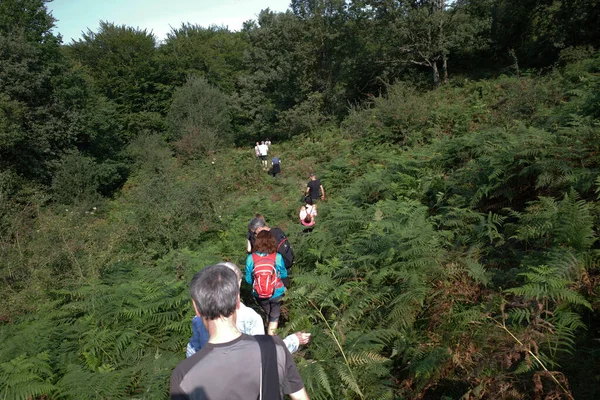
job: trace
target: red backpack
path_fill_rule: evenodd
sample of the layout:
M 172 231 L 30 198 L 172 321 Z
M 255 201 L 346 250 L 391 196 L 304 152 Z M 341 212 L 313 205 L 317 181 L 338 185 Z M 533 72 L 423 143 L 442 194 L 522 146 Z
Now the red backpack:
M 254 263 L 253 276 L 253 288 L 259 298 L 268 298 L 272 297 L 276 289 L 284 285 L 278 276 L 275 265 L 277 253 L 274 253 L 263 256 L 253 252 L 252 257 Z

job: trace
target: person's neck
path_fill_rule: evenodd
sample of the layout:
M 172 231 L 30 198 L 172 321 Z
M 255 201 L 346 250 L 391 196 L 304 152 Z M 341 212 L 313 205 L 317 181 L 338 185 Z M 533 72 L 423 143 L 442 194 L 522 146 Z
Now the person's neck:
M 209 343 L 215 344 L 226 343 L 234 340 L 241 336 L 241 332 L 237 328 L 235 322 L 235 314 L 226 318 L 222 317 L 214 320 L 209 320 L 207 323 L 207 327 L 209 334 Z

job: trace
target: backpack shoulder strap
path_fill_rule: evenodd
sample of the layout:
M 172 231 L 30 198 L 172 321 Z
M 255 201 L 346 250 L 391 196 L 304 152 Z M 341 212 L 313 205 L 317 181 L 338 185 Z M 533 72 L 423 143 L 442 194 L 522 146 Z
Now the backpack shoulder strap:
M 285 236 L 279 243 L 277 247 L 277 250 L 278 252 L 282 244 L 288 240 L 287 236 L 286 238 Z
M 255 268 L 260 260 L 268 260 L 268 261 L 273 263 L 274 267 L 276 262 L 277 251 L 273 253 L 267 254 L 266 256 L 262 256 L 256 253 L 252 253 L 252 257 L 254 264 Z
M 265 335 L 256 335 L 255 338 L 259 345 L 261 353 L 261 391 L 260 400 L 281 400 L 281 396 L 280 392 L 277 362 L 277 356 L 276 345 L 271 336 Z

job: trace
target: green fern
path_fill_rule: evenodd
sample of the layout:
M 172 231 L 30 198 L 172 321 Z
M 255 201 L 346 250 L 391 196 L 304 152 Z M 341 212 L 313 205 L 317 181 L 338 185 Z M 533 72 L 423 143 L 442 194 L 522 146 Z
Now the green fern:
M 53 374 L 50 364 L 50 358 L 48 352 L 43 352 L 30 357 L 22 355 L 8 362 L 0 363 L 0 398 L 4 399 L 27 400 L 33 397 L 49 396 L 55 391 L 55 387 L 52 383 Z
M 547 301 L 560 302 L 572 305 L 578 305 L 583 306 L 591 310 L 592 308 L 589 302 L 584 299 L 581 295 L 573 291 L 569 287 L 570 281 L 560 277 L 560 272 L 557 268 L 553 268 L 543 265 L 539 266 L 531 266 L 529 272 L 518 274 L 526 278 L 527 283 L 520 287 L 508 289 L 507 292 L 533 299 L 540 301 Z

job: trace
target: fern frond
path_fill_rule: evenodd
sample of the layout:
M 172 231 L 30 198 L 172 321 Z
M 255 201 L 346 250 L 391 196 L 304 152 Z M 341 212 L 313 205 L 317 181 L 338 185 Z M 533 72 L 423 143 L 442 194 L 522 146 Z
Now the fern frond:
M 37 397 L 50 395 L 55 390 L 55 386 L 51 383 L 53 375 L 49 362 L 49 356 L 47 352 L 43 352 L 30 357 L 23 355 L 4 363 L 0 363 L 0 398 L 7 399 L 27 400 L 33 397 Z
M 363 394 L 358 383 L 354 377 L 349 371 L 345 365 L 341 364 L 335 364 L 335 371 L 339 379 L 344 383 L 347 388 L 359 396 L 359 397 L 364 398 Z
M 348 356 L 348 360 L 350 365 L 357 366 L 361 366 L 374 363 L 379 363 L 383 362 L 388 361 L 388 358 L 382 356 L 377 353 L 371 352 L 363 352 L 356 353 L 350 353 Z

